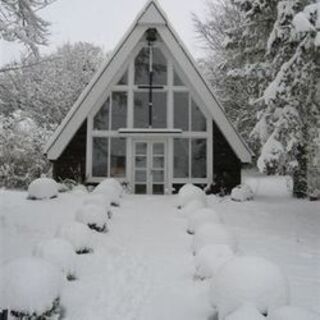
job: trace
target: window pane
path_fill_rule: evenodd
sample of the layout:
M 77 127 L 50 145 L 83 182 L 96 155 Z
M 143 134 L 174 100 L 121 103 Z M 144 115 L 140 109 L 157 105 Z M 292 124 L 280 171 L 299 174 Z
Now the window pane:
M 135 84 L 140 85 L 145 84 L 143 85 L 149 84 L 149 49 L 147 48 L 142 48 L 135 60 Z
M 174 128 L 179 129 L 183 129 L 181 130 L 188 131 L 189 129 L 189 93 L 185 92 L 175 92 L 174 95 Z
M 147 157 L 145 156 L 136 156 L 135 161 L 135 167 L 138 168 L 147 168 Z
M 189 140 L 187 139 L 174 139 L 174 178 L 188 178 L 189 176 Z
M 146 186 L 147 185 L 135 185 L 135 193 L 138 194 L 146 194 L 147 189 Z
M 165 57 L 159 48 L 154 48 L 153 51 L 153 72 L 154 70 L 153 83 L 156 85 L 166 85 L 167 83 L 167 62 Z
M 192 131 L 206 131 L 206 119 L 202 112 L 194 101 L 192 101 L 192 118 L 191 116 L 192 122 Z
M 164 144 L 162 143 L 154 143 L 153 146 L 153 154 L 156 155 L 164 155 Z
M 159 183 L 164 182 L 164 171 L 162 170 L 158 170 L 160 171 L 153 171 L 152 175 L 153 177 L 153 182 Z
M 147 143 L 142 142 L 140 143 L 136 143 L 136 155 L 146 155 L 147 153 Z
M 108 98 L 107 100 L 100 109 L 94 118 L 94 129 L 97 130 L 108 130 L 109 128 L 109 121 L 110 103 L 110 99 Z
M 135 105 L 134 110 L 134 128 L 149 128 L 149 92 L 136 92 L 134 101 Z M 167 94 L 164 92 L 153 92 L 153 97 L 152 120 L 152 128 L 167 128 Z
M 206 178 L 207 174 L 207 140 L 205 139 L 193 139 L 192 142 L 192 178 Z
M 174 86 L 185 86 L 180 77 L 176 72 L 174 69 Z
M 134 127 L 137 128 L 146 128 L 149 126 L 148 115 L 148 93 L 141 92 L 137 92 L 135 93 L 134 104 Z
M 92 173 L 93 177 L 107 177 L 108 175 L 108 138 L 93 138 L 93 150 L 92 169 Z
M 117 130 L 121 128 L 126 128 L 127 126 L 127 92 L 114 92 L 112 95 L 112 130 Z
M 164 194 L 164 185 L 162 184 L 154 184 L 153 187 L 153 194 L 156 195 L 160 195 Z
M 110 176 L 113 177 L 124 178 L 126 175 L 126 139 L 122 138 L 112 138 L 111 141 L 111 159 Z
M 149 48 L 142 48 L 135 60 L 135 85 L 145 85 L 149 84 L 149 63 L 150 55 Z M 152 48 L 153 64 L 153 85 L 167 85 L 167 63 L 166 59 L 163 54 L 159 48 Z
M 128 83 L 128 70 L 126 70 L 126 71 L 122 77 L 119 81 L 117 85 L 127 85 Z
M 167 128 L 167 94 L 164 92 L 154 92 L 153 95 L 152 123 L 152 127 L 155 128 Z
M 147 181 L 147 177 L 146 170 L 136 170 L 135 175 L 135 181 L 138 182 L 145 182 Z

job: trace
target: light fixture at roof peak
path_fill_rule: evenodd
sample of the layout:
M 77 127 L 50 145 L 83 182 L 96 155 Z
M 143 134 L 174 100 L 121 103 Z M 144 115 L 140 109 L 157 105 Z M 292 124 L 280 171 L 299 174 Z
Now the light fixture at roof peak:
M 146 39 L 149 43 L 153 43 L 153 42 L 157 41 L 157 30 L 154 28 L 149 28 L 146 32 Z

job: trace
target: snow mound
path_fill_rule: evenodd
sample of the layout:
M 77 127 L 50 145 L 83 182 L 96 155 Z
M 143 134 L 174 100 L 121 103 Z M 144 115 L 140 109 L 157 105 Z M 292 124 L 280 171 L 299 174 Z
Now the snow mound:
M 198 254 L 200 250 L 204 247 L 208 245 L 216 245 L 221 244 L 229 246 L 233 251 L 237 251 L 237 243 L 232 233 L 226 229 L 226 227 L 220 224 L 213 224 L 209 223 L 204 225 L 199 226 L 199 228 L 195 230 L 195 235 L 193 241 L 193 253 Z
M 280 269 L 273 263 L 263 258 L 255 257 L 236 257 L 225 264 L 218 274 L 213 279 L 211 291 L 212 304 L 217 308 L 219 315 L 222 319 L 227 315 L 239 308 L 244 303 L 248 302 L 254 305 L 261 314 L 268 314 L 270 310 L 288 304 L 288 284 L 286 279 Z
M 202 189 L 192 184 L 186 184 L 179 190 L 178 197 L 179 205 L 182 209 L 183 208 L 189 203 L 195 200 L 202 201 L 205 205 L 206 203 L 206 196 Z
M 88 253 L 93 251 L 91 244 L 92 244 L 92 234 L 90 230 L 85 224 L 78 222 L 71 222 L 71 223 L 63 225 L 58 231 L 57 233 L 57 237 L 64 239 L 68 241 L 72 244 L 75 251 L 79 254 L 84 253 Z
M 242 202 L 246 201 L 253 200 L 254 196 L 254 194 L 251 188 L 247 185 L 243 185 L 240 185 L 232 189 L 231 195 L 231 199 L 234 201 Z
M 234 257 L 234 254 L 231 248 L 227 245 L 208 245 L 202 248 L 197 255 L 195 259 L 196 272 L 195 276 L 201 279 L 211 278 L 218 273 L 221 268 L 222 268 L 224 264 Z
M 93 204 L 87 204 L 78 209 L 76 213 L 76 221 L 80 222 L 87 225 L 89 228 L 95 230 L 99 232 L 107 232 L 108 230 L 107 222 L 108 216 L 105 209 L 103 207 Z
M 2 289 L 0 293 L 0 306 L 19 313 L 31 314 L 35 313 L 39 315 L 52 309 L 54 304 L 55 300 L 59 298 L 63 282 L 62 274 L 58 268 L 46 261 L 38 258 L 34 258 L 21 258 L 10 261 L 1 266 L 0 270 L 1 278 L 1 285 Z
M 188 233 L 193 234 L 194 234 L 195 230 L 201 225 L 206 223 L 209 222 L 220 224 L 221 220 L 219 216 L 213 209 L 206 208 L 202 208 L 195 211 L 189 215 L 189 217 L 187 229 Z
M 190 216 L 194 214 L 194 212 L 199 210 L 205 208 L 205 205 L 206 206 L 204 202 L 200 200 L 193 200 L 187 204 L 186 205 L 182 210 L 182 212 L 185 216 L 185 217 L 189 218 Z
M 61 270 L 66 276 L 70 276 L 75 275 L 75 263 L 76 255 L 72 246 L 67 240 L 61 239 L 56 238 L 54 239 L 46 240 L 38 243 L 34 249 L 34 256 L 41 258 L 53 264 Z
M 75 194 L 84 195 L 88 193 L 88 192 L 87 188 L 83 185 L 80 184 L 75 186 L 72 189 L 72 193 Z
M 83 206 L 90 205 L 94 205 L 102 207 L 104 209 L 110 219 L 112 216 L 112 212 L 110 207 L 111 205 L 111 200 L 106 196 L 102 194 L 96 193 L 91 193 L 84 199 L 83 204 Z
M 58 196 L 58 186 L 56 182 L 52 179 L 48 178 L 39 178 L 31 182 L 31 183 L 28 188 L 28 198 L 34 200 L 52 199 Z
M 298 307 L 290 306 L 285 306 L 278 309 L 274 310 L 271 311 L 267 318 L 269 320 L 320 320 L 320 314 L 304 309 Z
M 245 304 L 244 304 L 238 309 L 226 317 L 225 320 L 266 320 L 266 318 L 258 312 L 258 311 L 254 305 L 247 303 Z
M 111 204 L 115 206 L 119 206 L 120 204 L 120 199 L 122 195 L 123 191 L 123 189 L 118 181 L 114 179 L 110 178 L 111 179 L 106 179 L 99 184 L 94 190 L 93 192 L 96 194 L 102 194 L 109 198 Z

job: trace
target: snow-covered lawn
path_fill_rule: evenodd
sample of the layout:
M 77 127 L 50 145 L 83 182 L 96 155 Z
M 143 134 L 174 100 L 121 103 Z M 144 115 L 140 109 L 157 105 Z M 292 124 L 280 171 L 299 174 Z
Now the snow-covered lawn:
M 66 282 L 61 301 L 67 312 L 66 320 L 102 320 L 107 318 L 114 320 L 206 320 L 211 312 L 209 296 L 209 281 L 194 280 L 195 263 L 191 248 L 193 236 L 187 234 L 187 221 L 181 210 L 175 209 L 178 201 L 176 196 L 141 196 L 127 195 L 122 199 L 120 208 L 112 208 L 114 214 L 109 224 L 110 232 L 103 234 L 92 232 L 94 253 L 76 256 L 76 272 L 78 280 L 71 282 Z M 246 180 L 256 194 L 254 200 L 242 203 L 210 196 L 208 203 L 220 216 L 226 225 L 235 235 L 242 253 L 264 257 L 279 265 L 289 278 L 292 304 L 308 308 L 320 312 L 320 203 L 290 199 L 284 178 L 251 177 Z M 86 196 L 76 193 L 59 194 L 57 199 L 38 201 L 26 200 L 28 194 L 23 192 L 1 191 L 0 196 L 0 264 L 10 258 L 31 256 L 35 246 L 40 241 L 53 238 L 62 225 L 75 220 L 75 214 Z

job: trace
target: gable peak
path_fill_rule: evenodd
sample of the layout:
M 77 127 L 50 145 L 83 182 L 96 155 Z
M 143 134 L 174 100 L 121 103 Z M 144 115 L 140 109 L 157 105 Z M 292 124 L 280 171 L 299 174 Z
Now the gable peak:
M 156 0 L 149 0 L 146 4 L 142 11 L 138 20 L 139 25 L 140 24 L 149 25 L 163 25 L 167 23 L 167 20 L 166 15 L 160 6 L 159 2 Z

